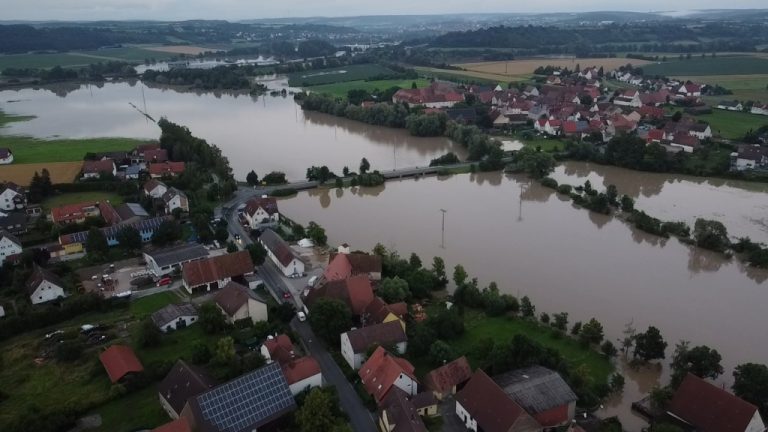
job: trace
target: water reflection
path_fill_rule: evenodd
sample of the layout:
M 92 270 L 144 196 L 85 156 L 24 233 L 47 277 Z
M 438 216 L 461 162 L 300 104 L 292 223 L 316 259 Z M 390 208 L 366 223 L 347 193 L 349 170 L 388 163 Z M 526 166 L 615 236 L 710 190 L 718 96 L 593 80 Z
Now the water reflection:
M 689 247 L 690 253 L 689 252 L 688 268 L 692 273 L 709 272 L 718 272 L 723 264 L 731 261 L 724 258 L 723 254 L 694 247 Z

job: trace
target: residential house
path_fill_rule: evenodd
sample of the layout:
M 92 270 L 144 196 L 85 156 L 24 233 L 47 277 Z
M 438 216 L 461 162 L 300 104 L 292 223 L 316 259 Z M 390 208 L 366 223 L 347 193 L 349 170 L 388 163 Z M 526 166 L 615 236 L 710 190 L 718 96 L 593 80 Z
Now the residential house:
M 246 202 L 246 206 L 243 211 L 244 216 L 252 230 L 256 229 L 265 224 L 271 224 L 279 222 L 279 213 L 276 198 L 265 196 L 257 198 L 253 198 Z
M 8 148 L 0 148 L 0 165 L 5 165 L 13 163 L 14 159 L 14 157 L 12 151 Z
M 217 384 L 215 379 L 211 376 L 203 369 L 188 364 L 183 360 L 179 359 L 158 386 L 158 395 L 161 405 L 171 418 L 175 419 L 179 418 L 183 409 L 190 398 L 195 397 L 211 389 Z
M 418 382 L 415 377 L 414 373 L 415 367 L 405 359 L 390 354 L 387 350 L 382 347 L 378 347 L 370 357 L 361 367 L 358 374 L 367 393 L 374 397 L 374 398 L 379 405 L 387 395 L 388 392 L 394 387 L 398 388 L 409 395 L 415 395 L 417 392 Z
M 141 173 L 145 168 L 141 165 L 131 165 L 126 167 L 122 171 L 118 172 L 118 177 L 122 176 L 123 179 L 130 180 L 139 180 Z
M 678 94 L 689 97 L 698 97 L 702 95 L 702 90 L 704 86 L 699 84 L 689 82 L 680 86 L 677 92 Z
M 83 172 L 82 178 L 85 179 L 98 178 L 103 174 L 110 174 L 114 177 L 117 173 L 117 169 L 113 159 L 104 159 L 102 160 L 88 160 L 83 163 L 82 174 Z
M 0 211 L 8 211 L 25 209 L 27 202 L 25 191 L 18 185 L 12 182 L 8 182 L 0 186 Z
M 463 389 L 456 394 L 455 401 L 455 412 L 467 428 L 475 432 L 538 432 L 542 431 L 541 425 L 510 397 L 487 375 L 481 370 L 477 370 L 466 384 Z
M 100 229 L 106 238 L 109 246 L 114 246 L 119 245 L 118 235 L 125 227 L 132 227 L 138 231 L 144 243 L 149 242 L 157 229 L 162 223 L 170 219 L 170 216 L 162 216 L 130 223 L 123 223 Z M 64 249 L 64 255 L 69 255 L 84 252 L 89 233 L 89 231 L 76 232 L 78 233 L 60 235 L 59 239 L 59 243 Z
M 451 395 L 455 395 L 472 376 L 472 371 L 466 357 L 463 356 L 427 373 L 424 379 L 424 383 L 427 389 L 431 391 L 437 399 L 442 400 Z
M 130 155 L 132 160 L 137 163 L 145 161 L 145 156 L 147 151 L 156 150 L 161 148 L 159 143 L 146 143 L 139 145 L 133 149 Z
M 351 277 L 344 280 L 327 282 L 323 284 L 318 288 L 309 290 L 304 303 L 311 307 L 319 298 L 330 298 L 339 300 L 347 304 L 354 315 L 359 316 L 364 315 L 366 307 L 374 300 L 373 289 L 370 280 L 365 276 L 360 275 Z
M 398 354 L 403 354 L 406 352 L 408 339 L 405 331 L 398 321 L 393 321 L 350 330 L 340 335 L 341 354 L 353 370 L 359 369 L 365 360 L 367 352 L 372 346 L 376 345 L 390 347 L 394 347 Z
M 755 103 L 750 110 L 751 114 L 764 115 L 768 115 L 768 104 Z
M 149 172 L 151 178 L 160 178 L 165 176 L 172 177 L 179 175 L 185 171 L 185 162 L 172 162 L 168 161 L 166 162 L 153 163 L 149 164 Z
M 286 277 L 299 276 L 304 275 L 304 263 L 300 258 L 286 242 L 271 229 L 265 229 L 258 240 L 267 251 L 267 255 Z
M 269 335 L 260 348 L 261 355 L 269 362 L 276 362 L 282 365 L 288 363 L 296 358 L 294 346 L 289 336 L 285 334 L 282 334 L 274 336 Z
M 696 123 L 691 125 L 689 129 L 689 134 L 694 136 L 701 140 L 707 139 L 712 137 L 712 133 L 711 129 L 709 125 L 705 123 Z
M 135 223 L 150 217 L 149 213 L 138 203 L 125 203 L 118 206 L 114 209 L 117 214 L 118 223 Z
M 768 148 L 762 147 L 758 145 L 738 145 L 738 151 L 731 154 L 733 168 L 739 171 L 750 169 L 763 168 L 768 167 Z
M 312 356 L 305 356 L 290 361 L 282 365 L 282 370 L 292 394 L 295 396 L 309 388 L 321 387 L 323 384 L 323 378 L 319 363 Z
M 548 428 L 561 426 L 569 424 L 575 415 L 575 408 L 577 397 L 573 391 L 558 373 L 540 366 L 534 366 L 527 368 L 515 370 L 493 377 L 493 381 L 510 397 L 542 426 Z
M 673 147 L 677 147 L 681 148 L 684 152 L 691 153 L 701 144 L 698 137 L 692 135 L 676 134 L 672 140 L 670 145 Z
M 660 129 L 653 129 L 649 130 L 647 135 L 646 140 L 649 144 L 652 143 L 660 143 L 664 138 L 664 131 Z
M 168 187 L 162 182 L 156 179 L 150 179 L 144 184 L 143 189 L 145 194 L 153 198 L 161 199 L 168 189 Z
M 188 243 L 180 245 L 144 252 L 143 256 L 149 270 L 157 277 L 165 276 L 174 272 L 180 272 L 184 264 L 190 262 L 208 257 L 208 250 L 202 245 L 195 243 Z
M 408 397 L 408 394 L 398 388 L 393 388 L 382 401 L 378 412 L 379 428 L 382 432 L 427 432 L 428 430 L 415 406 Z
M 360 318 L 363 326 L 388 322 L 397 321 L 405 330 L 405 318 L 408 313 L 408 305 L 404 302 L 400 302 L 392 304 L 388 304 L 379 297 L 375 297 L 365 309 Z
M 198 432 L 227 432 L 258 431 L 273 425 L 286 415 L 296 409 L 296 404 L 286 379 L 277 363 L 272 363 L 222 384 L 189 399 L 181 414 L 189 423 L 192 429 Z
M 160 426 L 152 430 L 151 432 L 192 432 L 192 431 L 187 420 L 183 418 L 179 418 Z
M 18 238 L 14 235 L 4 230 L 0 230 L 0 266 L 4 265 L 7 259 L 9 262 L 13 261 L 13 257 L 18 256 L 23 251 L 22 245 Z
M 337 281 L 346 279 L 352 276 L 357 276 L 364 275 L 373 281 L 381 280 L 382 264 L 382 260 L 380 256 L 371 254 L 361 253 L 332 253 L 329 257 L 329 263 L 323 273 L 322 278 L 323 281 Z
M 743 106 L 739 101 L 735 100 L 731 101 L 720 101 L 717 106 L 718 109 L 726 110 L 731 111 L 741 111 L 743 110 Z
M 638 110 L 642 118 L 653 120 L 659 120 L 664 118 L 664 109 L 659 107 L 645 105 L 641 107 Z
M 51 211 L 51 220 L 57 224 L 66 224 L 81 223 L 85 222 L 86 218 L 93 217 L 101 217 L 101 210 L 98 202 L 84 202 L 82 203 L 70 204 L 52 208 Z
M 27 281 L 26 286 L 29 297 L 32 304 L 39 304 L 60 299 L 65 297 L 64 284 L 59 277 L 48 270 L 36 265 L 35 266 L 32 273 Z
M 27 214 L 24 212 L 16 211 L 7 213 L 0 211 L 0 230 L 3 230 L 15 235 L 20 235 L 25 233 L 28 231 L 27 226 Z
M 623 92 L 618 96 L 614 98 L 613 102 L 615 105 L 622 106 L 637 108 L 641 107 L 643 103 L 640 96 L 640 92 L 635 89 L 628 89 Z
M 124 345 L 112 345 L 100 354 L 99 358 L 110 379 L 113 384 L 129 379 L 131 375 L 140 373 L 144 370 L 142 365 L 131 348 Z
M 425 416 L 434 417 L 438 415 L 438 401 L 432 392 L 426 391 L 421 392 L 409 397 L 410 400 L 416 409 L 417 413 L 421 416 Z
M 197 310 L 193 304 L 189 303 L 183 304 L 170 304 L 151 314 L 151 318 L 154 324 L 163 332 L 167 332 L 170 330 L 177 330 L 188 326 L 198 321 L 198 315 Z
M 185 193 L 173 187 L 171 187 L 163 194 L 162 199 L 165 206 L 165 210 L 167 214 L 171 214 L 174 210 L 178 208 L 187 214 L 189 211 L 189 201 Z
M 239 251 L 237 252 L 193 261 L 183 264 L 182 271 L 182 278 L 185 289 L 191 294 L 197 291 L 202 290 L 209 291 L 218 289 L 224 286 L 235 278 L 241 278 L 254 272 L 254 266 L 248 251 Z
M 254 293 L 251 289 L 236 282 L 230 281 L 214 295 L 214 302 L 224 314 L 229 323 L 233 323 L 240 320 L 246 319 L 250 319 L 252 323 L 268 320 L 268 308 L 266 303 Z
M 534 129 L 538 131 L 548 135 L 555 136 L 559 135 L 562 123 L 560 120 L 552 119 L 539 119 L 534 125 Z
M 668 406 L 668 413 L 672 419 L 681 422 L 683 427 L 700 432 L 761 432 L 766 430 L 766 426 L 756 406 L 732 394 L 725 390 L 689 373 L 675 392 Z
M 429 87 L 417 89 L 402 89 L 397 91 L 393 96 L 393 103 L 406 103 L 409 107 L 418 106 L 423 106 L 427 108 L 449 108 L 460 102 L 464 102 L 464 95 L 461 93 L 452 85 L 435 81 Z
M 161 149 L 149 149 L 144 152 L 143 160 L 147 163 L 160 163 L 168 161 L 168 155 L 167 150 L 159 148 Z

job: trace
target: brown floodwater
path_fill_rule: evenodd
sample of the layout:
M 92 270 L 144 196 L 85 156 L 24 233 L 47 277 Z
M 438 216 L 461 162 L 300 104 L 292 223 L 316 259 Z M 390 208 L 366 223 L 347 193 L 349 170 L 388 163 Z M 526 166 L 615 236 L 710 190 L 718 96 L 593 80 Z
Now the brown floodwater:
M 720 351 L 727 372 L 716 383 L 730 384 L 732 367 L 743 362 L 768 362 L 768 347 L 764 342 L 764 310 L 768 300 L 768 272 L 749 268 L 734 259 L 635 230 L 620 220 L 574 207 L 567 199 L 522 177 L 491 173 L 390 182 L 381 187 L 308 191 L 280 202 L 281 211 L 304 224 L 314 220 L 326 228 L 331 246 L 346 242 L 355 249 L 370 250 L 378 241 L 405 256 L 415 251 L 426 263 L 434 256 L 442 256 L 450 268 L 460 263 L 484 285 L 495 280 L 503 291 L 519 296 L 529 295 L 539 312 L 568 312 L 570 323 L 595 317 L 604 324 L 607 339 L 617 340 L 629 320 L 641 331 L 651 324 L 658 327 L 669 344 L 668 357 L 677 341 L 684 339 L 696 344 L 706 344 Z M 667 361 L 658 367 L 626 372 L 627 384 L 623 395 L 608 402 L 603 412 L 620 415 L 629 430 L 639 430 L 643 422 L 628 412 L 629 403 L 640 398 L 654 385 L 669 378 Z M 699 183 L 700 191 L 692 190 L 688 205 L 694 206 L 707 199 L 707 185 Z M 445 209 L 445 237 L 443 246 L 440 209 Z
M 325 165 L 340 174 L 345 165 L 355 172 L 362 158 L 367 158 L 373 169 L 385 170 L 428 165 L 429 161 L 450 151 L 464 158 L 465 150 L 446 138 L 419 138 L 410 136 L 406 130 L 376 127 L 319 113 L 304 113 L 290 95 L 273 97 L 268 95 L 257 97 L 230 92 L 180 92 L 173 89 L 148 87 L 136 82 L 119 82 L 100 85 L 75 85 L 46 89 L 25 89 L 0 91 L 0 109 L 10 114 L 37 116 L 30 121 L 10 123 L 1 133 L 48 138 L 124 137 L 158 139 L 160 131 L 158 127 L 137 111 L 131 104 L 157 119 L 163 117 L 188 127 L 192 133 L 220 147 L 229 160 L 237 178 L 243 180 L 252 168 L 261 176 L 272 170 L 284 171 L 290 180 L 304 180 L 307 167 Z M 285 79 L 265 81 L 270 88 L 287 89 Z

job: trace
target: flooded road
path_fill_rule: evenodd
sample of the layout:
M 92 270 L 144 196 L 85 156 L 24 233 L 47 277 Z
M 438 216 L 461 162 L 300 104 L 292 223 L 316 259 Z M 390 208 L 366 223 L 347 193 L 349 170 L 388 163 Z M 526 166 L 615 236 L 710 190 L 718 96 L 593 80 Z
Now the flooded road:
M 45 138 L 58 137 L 70 138 L 125 137 L 155 139 L 159 138 L 159 129 L 138 112 L 129 102 L 156 119 L 163 117 L 186 126 L 196 135 L 220 147 L 229 160 L 237 178 L 242 181 L 252 168 L 260 176 L 274 170 L 285 172 L 290 180 L 304 180 L 306 169 L 313 165 L 328 165 L 331 170 L 340 174 L 344 165 L 356 172 L 363 156 L 368 159 L 373 169 L 386 170 L 427 165 L 431 159 L 452 151 L 464 157 L 464 149 L 445 138 L 419 138 L 410 136 L 406 130 L 371 126 L 341 118 L 318 113 L 304 113 L 290 95 L 284 97 L 239 95 L 225 92 L 178 92 L 173 90 L 146 87 L 139 83 L 119 82 L 100 86 L 78 85 L 55 92 L 39 89 L 4 90 L 0 92 L 0 109 L 10 114 L 38 116 L 32 121 L 9 123 L 2 133 L 26 135 Z M 285 80 L 273 80 L 266 83 L 272 88 L 285 88 Z
M 570 323 L 595 317 L 604 324 L 607 339 L 616 341 L 629 320 L 642 332 L 651 324 L 658 327 L 669 344 L 668 358 L 676 342 L 682 339 L 719 349 L 727 372 L 717 382 L 730 383 L 732 367 L 745 361 L 764 362 L 768 359 L 768 346 L 754 341 L 764 340 L 764 307 L 768 303 L 767 272 L 748 268 L 736 260 L 726 260 L 723 256 L 634 230 L 622 221 L 574 207 L 567 199 L 523 177 L 510 177 L 497 173 L 388 182 L 384 187 L 309 191 L 280 202 L 281 211 L 304 224 L 314 220 L 326 228 L 331 246 L 346 242 L 354 249 L 371 250 L 378 241 L 405 256 L 415 251 L 426 263 L 434 256 L 442 256 L 450 268 L 461 263 L 471 275 L 479 277 L 482 287 L 495 280 L 502 291 L 518 296 L 529 295 L 541 313 L 569 312 Z M 608 413 L 620 413 L 629 427 L 633 422 L 627 406 L 668 375 L 667 360 L 659 370 L 629 371 L 624 395 L 605 407 Z M 441 208 L 446 210 L 444 249 L 441 245 Z

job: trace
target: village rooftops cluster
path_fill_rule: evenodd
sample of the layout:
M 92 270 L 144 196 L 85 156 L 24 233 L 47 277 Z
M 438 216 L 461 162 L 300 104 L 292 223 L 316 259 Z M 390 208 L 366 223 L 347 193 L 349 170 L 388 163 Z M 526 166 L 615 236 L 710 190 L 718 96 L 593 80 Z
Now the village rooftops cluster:
M 138 146 L 131 151 L 104 152 L 91 155 L 88 160 L 84 161 L 82 169 L 82 179 L 89 179 L 99 178 L 104 175 L 108 175 L 127 180 L 135 180 L 140 178 L 143 173 L 147 173 L 151 178 L 174 177 L 184 172 L 186 168 L 185 162 L 170 161 L 167 149 L 162 149 L 158 143 L 147 143 Z

